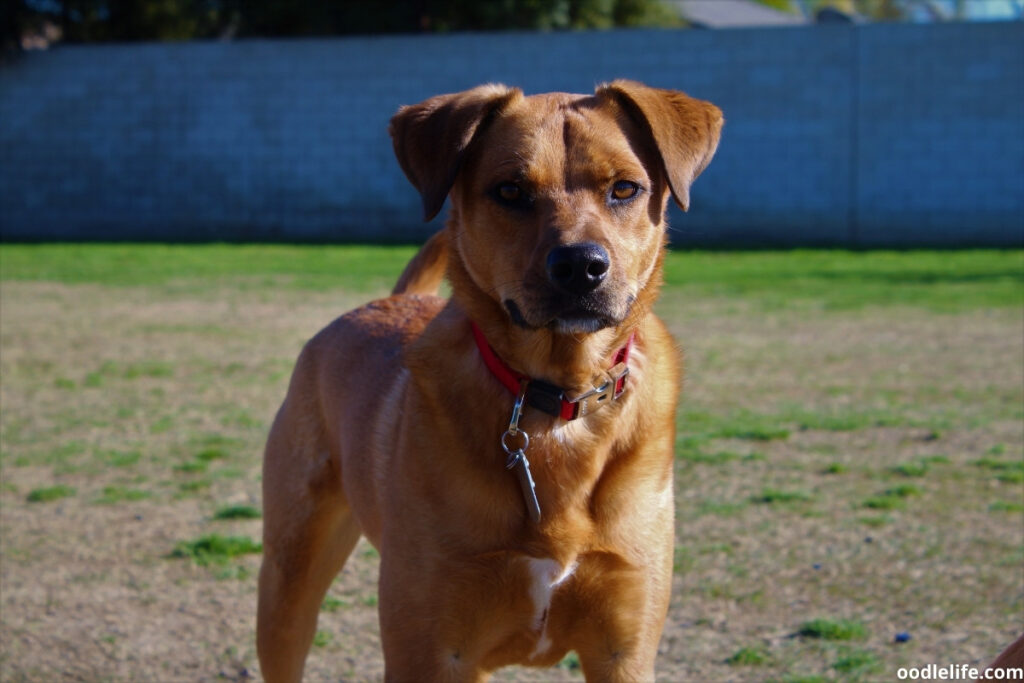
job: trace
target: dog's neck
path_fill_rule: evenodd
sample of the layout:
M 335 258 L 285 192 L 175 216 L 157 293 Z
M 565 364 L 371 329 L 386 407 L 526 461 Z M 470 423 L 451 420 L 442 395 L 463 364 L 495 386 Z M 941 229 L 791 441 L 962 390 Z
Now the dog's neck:
M 496 354 L 512 369 L 530 377 L 544 380 L 570 391 L 582 391 L 590 386 L 594 378 L 612 365 L 616 353 L 633 337 L 636 344 L 642 345 L 641 323 L 649 313 L 661 282 L 661 254 L 654 274 L 636 298 L 626 319 L 620 325 L 577 337 L 557 333 L 549 328 L 525 328 L 513 322 L 501 304 L 481 290 L 473 281 L 456 250 L 452 248 L 448 264 L 448 277 L 452 285 L 452 300 L 467 317 L 479 327 Z

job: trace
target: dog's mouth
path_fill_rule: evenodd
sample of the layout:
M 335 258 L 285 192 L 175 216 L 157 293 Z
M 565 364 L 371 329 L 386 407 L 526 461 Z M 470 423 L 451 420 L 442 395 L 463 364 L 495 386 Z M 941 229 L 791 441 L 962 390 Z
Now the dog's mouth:
M 616 322 L 608 317 L 583 310 L 570 310 L 562 313 L 548 322 L 546 326 L 557 333 L 568 335 L 589 334 L 604 328 L 614 326 Z
M 527 316 L 517 302 L 511 299 L 505 299 L 503 303 L 511 321 L 516 325 L 525 329 L 550 329 L 559 334 L 570 335 L 590 334 L 602 329 L 619 325 L 628 314 L 633 299 L 631 296 L 622 315 L 616 315 L 609 306 L 602 302 L 587 299 L 542 307 L 539 314 Z

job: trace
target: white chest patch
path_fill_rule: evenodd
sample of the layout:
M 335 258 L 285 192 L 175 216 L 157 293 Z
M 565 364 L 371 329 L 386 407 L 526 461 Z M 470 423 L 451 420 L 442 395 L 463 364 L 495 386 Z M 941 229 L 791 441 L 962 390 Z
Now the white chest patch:
M 557 587 L 569 578 L 576 568 L 577 564 L 573 562 L 564 567 L 555 560 L 548 558 L 527 558 L 528 569 L 531 581 L 529 591 L 534 608 L 532 624 L 533 629 L 541 632 L 537 645 L 531 657 L 535 657 L 544 653 L 550 647 L 551 642 L 546 635 L 546 618 L 553 594 Z

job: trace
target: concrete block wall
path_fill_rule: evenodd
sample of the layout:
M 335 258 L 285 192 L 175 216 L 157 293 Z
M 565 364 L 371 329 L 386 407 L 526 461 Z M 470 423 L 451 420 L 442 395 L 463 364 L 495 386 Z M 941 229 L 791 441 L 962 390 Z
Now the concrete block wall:
M 922 241 L 939 245 L 1024 243 L 1024 22 L 983 25 L 933 25 L 922 31 L 900 31 L 901 26 L 878 26 L 858 33 L 859 91 L 857 105 L 855 215 L 852 219 L 853 241 L 908 247 Z
M 1020 245 L 1024 238 L 1024 23 L 834 26 L 758 30 L 476 34 L 311 40 L 59 47 L 0 66 L 0 238 L 8 240 L 149 240 L 420 241 L 441 223 L 421 224 L 419 202 L 393 157 L 386 124 L 398 105 L 492 81 L 521 86 L 527 93 L 560 90 L 591 92 L 595 84 L 622 76 L 688 92 L 722 106 L 728 121 L 718 155 L 693 188 L 691 211 L 671 213 L 673 242 L 695 246 L 795 246 Z

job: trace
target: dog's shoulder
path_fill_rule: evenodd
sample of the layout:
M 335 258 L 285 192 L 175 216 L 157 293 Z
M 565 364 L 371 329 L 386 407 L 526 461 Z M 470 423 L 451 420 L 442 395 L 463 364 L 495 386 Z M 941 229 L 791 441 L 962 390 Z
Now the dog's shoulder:
M 341 315 L 321 330 L 306 343 L 298 359 L 296 373 L 306 370 L 320 377 L 371 373 L 384 371 L 390 366 L 397 366 L 404 351 L 423 331 L 447 302 L 444 298 L 426 295 L 396 295 L 376 300 Z
M 447 301 L 439 296 L 408 294 L 402 294 L 372 301 L 337 318 L 313 338 L 310 343 L 319 346 L 332 346 L 342 341 L 346 344 L 391 345 L 401 348 L 417 337 L 444 306 Z

